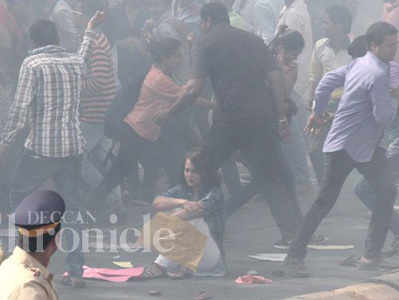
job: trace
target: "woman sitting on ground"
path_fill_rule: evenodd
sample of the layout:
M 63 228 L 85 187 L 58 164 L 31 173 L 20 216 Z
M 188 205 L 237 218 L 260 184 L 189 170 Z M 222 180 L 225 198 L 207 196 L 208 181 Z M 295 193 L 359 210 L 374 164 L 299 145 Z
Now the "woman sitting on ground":
M 207 238 L 202 257 L 195 273 L 190 272 L 182 266 L 172 261 L 161 255 L 159 255 L 153 264 L 146 268 L 143 275 L 144 279 L 151 279 L 166 276 L 173 278 L 182 278 L 188 275 L 219 277 L 225 276 L 223 258 L 223 234 L 224 230 L 223 211 L 224 202 L 218 174 L 200 155 L 199 151 L 194 151 L 185 156 L 182 183 L 174 187 L 164 194 L 155 198 L 153 204 L 153 208 L 158 212 L 166 212 L 178 217 L 190 223 Z

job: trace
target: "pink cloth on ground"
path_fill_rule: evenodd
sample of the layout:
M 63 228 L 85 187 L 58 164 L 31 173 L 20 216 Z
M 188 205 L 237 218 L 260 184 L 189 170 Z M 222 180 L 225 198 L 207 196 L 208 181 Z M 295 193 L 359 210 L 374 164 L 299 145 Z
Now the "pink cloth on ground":
M 86 279 L 94 279 L 101 280 L 118 283 L 125 282 L 135 278 L 139 278 L 144 272 L 144 267 L 131 268 L 119 269 L 97 268 L 92 268 L 84 265 L 83 269 L 84 269 L 82 277 Z

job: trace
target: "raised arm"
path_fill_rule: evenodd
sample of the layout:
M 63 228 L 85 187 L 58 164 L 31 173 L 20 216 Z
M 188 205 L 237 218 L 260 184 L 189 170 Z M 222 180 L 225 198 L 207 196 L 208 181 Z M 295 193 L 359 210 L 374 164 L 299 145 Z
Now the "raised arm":
M 94 31 L 96 27 L 102 23 L 103 23 L 105 16 L 104 12 L 97 11 L 95 15 L 89 20 L 80 48 L 78 52 L 79 54 L 84 60 L 87 64 L 88 59 L 92 54 L 93 50 L 93 46 L 96 40 L 96 32 Z
M 326 74 L 322 79 L 316 89 L 315 94 L 314 103 L 314 107 L 313 112 L 319 117 L 321 117 L 325 111 L 328 105 L 328 103 L 334 90 L 344 86 L 347 72 L 349 66 L 344 66 Z

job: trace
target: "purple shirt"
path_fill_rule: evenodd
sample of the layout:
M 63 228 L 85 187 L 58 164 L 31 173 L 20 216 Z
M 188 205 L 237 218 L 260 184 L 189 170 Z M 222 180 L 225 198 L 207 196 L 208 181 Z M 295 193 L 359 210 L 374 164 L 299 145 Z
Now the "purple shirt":
M 390 94 L 390 84 L 389 65 L 380 60 L 373 54 L 369 52 L 363 57 L 357 59 L 348 65 L 326 74 L 320 83 L 316 91 L 315 100 L 315 113 L 320 116 L 326 110 L 328 102 L 333 91 L 339 87 L 344 87 L 344 94 L 340 101 L 338 109 L 331 128 L 326 139 L 323 151 L 327 153 L 345 150 L 355 162 L 367 162 L 371 161 L 373 155 L 383 136 L 385 127 L 389 126 L 394 119 L 397 109 L 397 102 Z

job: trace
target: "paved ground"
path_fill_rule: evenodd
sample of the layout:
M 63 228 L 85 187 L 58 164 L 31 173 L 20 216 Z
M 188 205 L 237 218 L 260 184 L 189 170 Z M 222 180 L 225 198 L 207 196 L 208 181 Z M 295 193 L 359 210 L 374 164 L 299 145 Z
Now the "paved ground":
M 353 244 L 357 247 L 353 250 L 345 251 L 310 251 L 307 261 L 309 268 L 312 272 L 312 277 L 307 279 L 284 279 L 271 277 L 271 272 L 279 268 L 279 264 L 273 263 L 260 263 L 249 259 L 247 255 L 263 252 L 278 252 L 271 246 L 279 237 L 278 231 L 263 201 L 252 201 L 228 222 L 225 246 L 227 253 L 227 261 L 231 274 L 225 279 L 191 279 L 183 281 L 175 281 L 164 279 L 145 282 L 132 282 L 120 284 L 113 284 L 89 280 L 87 289 L 79 290 L 73 290 L 55 284 L 61 299 L 70 300 L 83 299 L 87 300 L 96 299 L 151 299 L 155 297 L 147 295 L 149 290 L 158 290 L 163 294 L 157 299 L 194 299 L 201 291 L 205 290 L 216 299 L 258 300 L 281 299 L 296 295 L 341 287 L 362 281 L 380 274 L 376 272 L 361 272 L 355 269 L 343 267 L 337 265 L 342 259 L 352 254 L 361 254 L 369 216 L 367 212 L 355 198 L 351 190 L 355 178 L 351 178 L 337 206 L 329 217 L 324 222 L 319 232 L 328 235 L 330 243 L 347 244 Z M 91 254 L 87 256 L 87 264 L 94 267 L 112 267 L 113 256 L 120 255 L 120 260 L 128 260 L 133 262 L 136 266 L 149 264 L 153 259 L 155 255 L 135 253 L 131 254 L 121 252 L 117 254 Z M 245 274 L 250 270 L 256 270 L 259 274 L 273 279 L 273 283 L 268 285 L 242 287 L 235 284 L 233 279 L 240 275 Z M 131 217 L 130 224 L 136 224 L 140 219 L 141 213 L 146 212 L 144 208 L 130 208 Z M 61 275 L 63 258 L 60 254 L 55 257 L 51 265 L 52 271 Z M 308 206 L 311 200 L 303 201 L 304 206 Z

